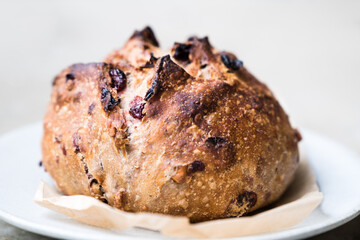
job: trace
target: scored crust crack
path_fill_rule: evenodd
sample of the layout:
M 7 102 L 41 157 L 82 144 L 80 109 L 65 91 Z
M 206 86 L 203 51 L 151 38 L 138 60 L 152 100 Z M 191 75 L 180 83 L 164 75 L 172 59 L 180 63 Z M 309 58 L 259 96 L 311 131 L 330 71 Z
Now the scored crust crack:
M 291 127 L 288 117 L 270 90 L 247 71 L 243 63 L 231 53 L 214 49 L 207 38 L 192 37 L 182 43 L 176 42 L 169 52 L 162 51 L 151 29 L 147 27 L 141 31 L 136 31 L 122 48 L 111 53 L 101 63 L 75 64 L 64 70 L 54 79 L 51 100 L 44 119 L 44 134 L 42 143 L 43 165 L 56 182 L 60 190 L 68 195 L 82 194 L 92 196 L 116 208 L 127 211 L 160 213 L 188 217 L 194 222 L 231 217 L 238 217 L 265 206 L 279 199 L 293 178 L 299 162 L 298 143 L 301 139 L 299 132 Z

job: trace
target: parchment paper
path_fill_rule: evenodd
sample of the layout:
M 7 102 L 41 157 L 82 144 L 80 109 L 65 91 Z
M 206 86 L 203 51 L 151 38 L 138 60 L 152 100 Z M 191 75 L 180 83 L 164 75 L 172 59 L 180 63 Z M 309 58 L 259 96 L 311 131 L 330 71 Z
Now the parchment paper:
M 67 196 L 63 195 L 54 187 L 41 182 L 37 190 L 35 197 L 35 202 L 42 206 L 63 214 L 68 216 L 80 222 L 103 228 L 108 228 L 122 230 L 134 227 L 138 227 L 161 232 L 164 235 L 175 237 L 208 238 L 233 237 L 263 233 L 288 228 L 293 226 L 300 222 L 310 214 L 322 201 L 322 194 L 319 190 L 314 175 L 306 160 L 301 160 L 300 165 L 296 173 L 294 181 L 289 188 L 277 203 L 253 214 L 245 217 L 216 220 L 194 224 L 190 224 L 186 217 L 174 217 L 165 215 L 148 213 L 129 213 L 114 208 L 91 197 L 81 195 Z

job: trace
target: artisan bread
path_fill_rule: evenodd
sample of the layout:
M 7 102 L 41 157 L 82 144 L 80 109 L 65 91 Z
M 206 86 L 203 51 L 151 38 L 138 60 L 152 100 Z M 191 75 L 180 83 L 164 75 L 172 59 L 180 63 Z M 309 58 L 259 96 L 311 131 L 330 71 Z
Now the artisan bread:
M 151 29 L 148 27 L 134 33 L 122 49 L 110 53 L 103 62 L 73 65 L 64 70 L 54 79 L 51 100 L 44 119 L 44 134 L 42 144 L 43 166 L 56 182 L 60 190 L 68 195 L 82 194 L 92 196 L 118 209 L 133 212 L 147 212 L 186 216 L 193 222 L 230 217 L 238 217 L 270 204 L 279 198 L 291 182 L 299 162 L 298 143 L 302 136 L 290 125 L 288 117 L 270 90 L 255 78 L 233 54 L 214 49 L 207 38 L 192 37 L 182 43 L 176 43 L 169 52 L 162 51 Z

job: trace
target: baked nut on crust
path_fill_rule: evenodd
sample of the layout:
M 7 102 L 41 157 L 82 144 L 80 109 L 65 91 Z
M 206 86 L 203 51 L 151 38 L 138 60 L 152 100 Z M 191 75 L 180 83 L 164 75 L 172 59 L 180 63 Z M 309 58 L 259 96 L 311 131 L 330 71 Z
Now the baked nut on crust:
M 298 144 L 301 138 L 299 133 L 291 127 L 287 116 L 269 89 L 246 70 L 242 63 L 232 53 L 215 51 L 207 38 L 190 37 L 185 43 L 176 43 L 169 53 L 163 53 L 158 47 L 158 42 L 149 27 L 141 31 L 136 31 L 122 49 L 112 52 L 103 63 L 75 64 L 66 69 L 55 78 L 51 98 L 44 121 L 44 135 L 42 145 L 44 167 L 54 179 L 61 191 L 69 195 L 80 194 L 92 196 L 119 209 L 134 212 L 150 212 L 186 216 L 195 222 L 243 215 L 273 202 L 278 199 L 292 180 L 299 161 Z

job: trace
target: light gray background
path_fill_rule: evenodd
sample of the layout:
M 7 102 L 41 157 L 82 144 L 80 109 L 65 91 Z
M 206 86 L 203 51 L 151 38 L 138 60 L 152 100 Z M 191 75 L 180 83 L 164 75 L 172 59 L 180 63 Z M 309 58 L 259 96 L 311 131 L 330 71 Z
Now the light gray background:
M 44 1 L 18 1 L 0 1 L 0 134 L 22 125 L 41 120 L 48 101 L 53 77 L 64 68 L 73 63 L 99 61 L 112 50 L 120 47 L 136 28 L 141 28 L 148 24 L 152 26 L 162 47 L 168 48 L 176 41 L 181 41 L 194 34 L 209 36 L 212 44 L 219 49 L 233 51 L 245 64 L 247 68 L 272 89 L 288 113 L 294 126 L 308 128 L 335 139 L 360 153 L 360 1 L 216 1 L 206 0 L 156 1 Z M 13 237 L 33 239 L 32 235 L 17 230 L 0 221 L 0 239 Z

